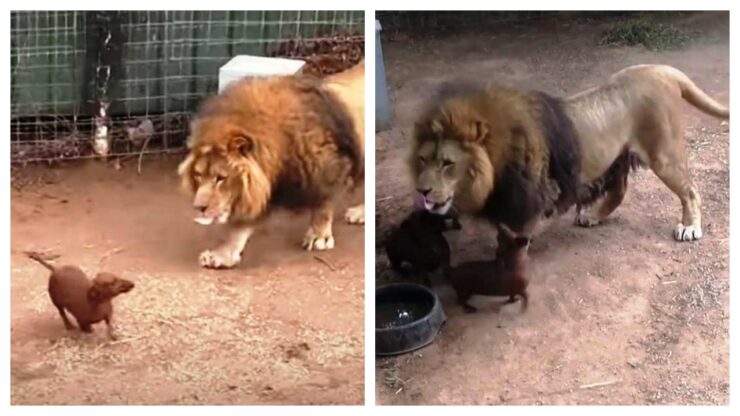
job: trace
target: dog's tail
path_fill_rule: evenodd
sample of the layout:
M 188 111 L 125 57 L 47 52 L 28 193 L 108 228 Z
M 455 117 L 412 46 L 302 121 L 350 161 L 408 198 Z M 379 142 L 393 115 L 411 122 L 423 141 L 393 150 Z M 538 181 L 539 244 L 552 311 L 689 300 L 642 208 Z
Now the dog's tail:
M 37 252 L 28 251 L 24 252 L 29 258 L 36 261 L 49 270 L 53 272 L 55 271 L 55 270 L 54 266 L 49 263 L 43 258 L 41 254 Z
M 698 109 L 705 113 L 721 119 L 729 119 L 729 109 L 716 101 L 696 85 L 689 77 L 679 70 L 669 66 L 662 66 L 660 69 L 661 73 L 674 80 L 680 88 L 682 98 Z

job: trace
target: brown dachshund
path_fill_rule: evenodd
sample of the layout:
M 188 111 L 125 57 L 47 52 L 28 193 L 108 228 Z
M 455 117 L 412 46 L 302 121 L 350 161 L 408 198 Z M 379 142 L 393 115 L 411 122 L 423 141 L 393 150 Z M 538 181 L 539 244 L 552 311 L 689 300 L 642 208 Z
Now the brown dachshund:
M 69 311 L 75 318 L 81 331 L 87 333 L 92 333 L 92 325 L 101 321 L 105 321 L 107 325 L 108 335 L 111 339 L 116 339 L 113 328 L 112 321 L 113 312 L 112 299 L 120 294 L 128 292 L 134 288 L 134 283 L 116 276 L 110 273 L 101 272 L 91 281 L 79 267 L 68 265 L 56 267 L 45 261 L 39 253 L 31 252 L 25 252 L 28 257 L 38 262 L 51 271 L 48 287 L 49 294 L 52 302 L 58 310 L 66 328 L 69 330 L 76 329 L 67 316 L 65 311 Z
M 509 296 L 507 303 L 515 302 L 518 295 L 522 300 L 522 312 L 526 310 L 528 303 L 528 295 L 526 291 L 529 282 L 526 272 L 527 254 L 530 238 L 518 237 L 501 226 L 499 231 L 503 238 L 498 239 L 500 246 L 497 252 L 497 259 L 490 261 L 480 261 L 463 263 L 453 268 L 447 268 L 445 272 L 448 279 L 457 293 L 459 303 L 467 313 L 472 313 L 478 310 L 467 302 L 474 295 L 497 296 Z

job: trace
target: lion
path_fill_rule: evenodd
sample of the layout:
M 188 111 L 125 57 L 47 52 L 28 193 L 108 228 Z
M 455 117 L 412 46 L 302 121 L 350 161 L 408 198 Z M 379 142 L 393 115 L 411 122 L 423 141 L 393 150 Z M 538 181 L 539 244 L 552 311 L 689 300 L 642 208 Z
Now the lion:
M 411 155 L 408 161 L 418 195 L 427 210 L 442 214 L 455 205 L 460 212 L 488 218 L 494 225 L 504 225 L 521 235 L 532 236 L 552 213 L 562 214 L 576 204 L 576 224 L 587 227 L 599 224 L 620 205 L 627 189 L 627 174 L 638 166 L 648 166 L 681 201 L 683 215 L 673 234 L 677 241 L 699 240 L 702 236 L 699 193 L 689 176 L 680 102 L 685 101 L 702 111 L 717 118 L 729 119 L 729 110 L 708 96 L 680 71 L 666 65 L 636 65 L 617 72 L 603 85 L 591 88 L 564 99 L 555 98 L 540 92 L 524 92 L 490 85 L 446 84 L 415 124 Z
M 188 154 L 178 168 L 182 188 L 193 196 L 193 205 L 196 210 L 195 221 L 201 225 L 226 224 L 229 231 L 226 240 L 216 248 L 203 251 L 199 257 L 200 266 L 207 268 L 232 268 L 240 263 L 243 250 L 258 225 L 277 207 L 295 211 L 310 210 L 310 224 L 301 245 L 307 250 L 329 250 L 335 246 L 332 230 L 334 202 L 342 195 L 362 183 L 364 176 L 364 61 L 346 71 L 321 80 L 307 75 L 277 76 L 245 79 L 232 84 L 220 94 L 205 100 L 193 122 L 188 142 Z M 346 210 L 345 220 L 353 224 L 364 224 L 364 203 Z

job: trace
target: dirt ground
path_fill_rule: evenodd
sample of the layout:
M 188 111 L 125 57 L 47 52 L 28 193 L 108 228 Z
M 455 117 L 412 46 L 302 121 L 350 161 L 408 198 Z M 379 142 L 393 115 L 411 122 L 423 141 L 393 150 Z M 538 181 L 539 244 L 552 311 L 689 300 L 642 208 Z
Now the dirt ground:
M 518 303 L 501 307 L 499 299 L 474 298 L 473 304 L 483 307 L 478 314 L 464 315 L 448 285 L 436 285 L 449 319 L 436 342 L 416 353 L 377 361 L 376 385 L 378 404 L 725 404 L 729 403 L 729 166 L 729 125 L 685 106 L 691 171 L 703 198 L 704 239 L 691 243 L 676 243 L 671 234 L 680 214 L 680 202 L 649 170 L 633 174 L 625 202 L 605 224 L 588 230 L 574 226 L 572 210 L 533 242 L 529 311 L 520 315 Z M 490 80 L 524 89 L 536 89 L 563 96 L 604 81 L 609 74 L 631 64 L 663 63 L 679 67 L 721 103 L 729 102 L 729 19 L 726 13 L 684 15 L 671 21 L 678 27 L 701 32 L 699 38 L 679 51 L 655 52 L 636 47 L 598 47 L 598 38 L 606 27 L 602 21 L 561 24 L 547 20 L 536 26 L 503 26 L 488 33 L 421 39 L 414 37 L 382 44 L 394 114 L 393 129 L 377 134 L 377 234 L 379 243 L 389 226 L 397 222 L 410 210 L 412 193 L 403 157 L 418 109 L 439 82 L 455 77 Z M 486 224 L 463 219 L 463 231 L 447 235 L 453 248 L 453 263 L 492 257 L 496 233 Z M 393 279 L 382 250 L 378 250 L 376 284 Z
M 188 198 L 179 193 L 175 171 L 178 158 L 152 158 L 144 164 L 142 176 L 136 173 L 136 162 L 125 163 L 122 170 L 94 161 L 53 168 L 31 166 L 14 173 L 11 213 L 12 304 L 11 309 L 11 404 L 363 404 L 364 389 L 364 228 L 338 222 L 335 226 L 336 250 L 316 254 L 301 250 L 300 243 L 309 218 L 278 212 L 249 242 L 242 265 L 234 270 L 211 271 L 198 267 L 198 253 L 218 242 L 222 231 L 194 224 Z M 105 337 L 104 324 L 97 324 L 93 336 L 66 331 L 46 292 L 48 271 L 25 257 L 23 250 L 50 250 L 61 255 L 57 263 L 75 263 L 91 274 L 104 269 L 135 281 L 136 288 L 115 301 L 119 340 L 111 342 Z M 340 209 L 363 198 L 358 190 Z

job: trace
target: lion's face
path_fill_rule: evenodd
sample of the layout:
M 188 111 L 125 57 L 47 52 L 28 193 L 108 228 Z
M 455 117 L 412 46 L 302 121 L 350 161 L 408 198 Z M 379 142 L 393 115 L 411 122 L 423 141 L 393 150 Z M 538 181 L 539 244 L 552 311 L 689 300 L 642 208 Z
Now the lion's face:
M 269 195 L 269 182 L 253 156 L 252 145 L 244 137 L 238 137 L 231 140 L 227 146 L 203 146 L 192 148 L 189 155 L 181 164 L 178 169 L 184 189 L 193 195 L 193 206 L 196 211 L 194 220 L 201 225 L 223 224 L 233 220 L 247 220 L 256 219 L 265 209 Z
M 414 177 L 418 204 L 428 211 L 438 214 L 446 214 L 452 206 L 458 188 L 465 179 L 466 174 L 469 170 L 470 158 L 468 154 L 457 141 L 440 139 L 441 140 L 430 140 L 420 143 L 412 154 L 411 166 Z
M 216 151 L 205 152 L 207 153 L 192 152 L 182 164 L 180 169 L 186 186 L 193 194 L 193 206 L 196 210 L 194 221 L 200 224 L 207 225 L 216 223 L 223 224 L 229 221 L 235 201 L 238 196 L 238 188 L 234 186 L 234 175 L 229 168 L 225 156 Z
M 417 192 L 416 198 L 420 207 L 437 214 L 446 214 L 454 204 L 462 212 L 472 213 L 480 210 L 493 187 L 493 168 L 485 146 L 485 141 L 489 134 L 490 126 L 464 106 L 447 103 L 445 108 L 431 112 L 415 125 L 413 146 L 409 162 Z

